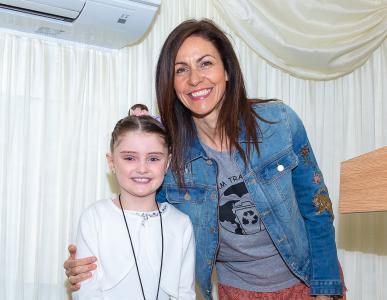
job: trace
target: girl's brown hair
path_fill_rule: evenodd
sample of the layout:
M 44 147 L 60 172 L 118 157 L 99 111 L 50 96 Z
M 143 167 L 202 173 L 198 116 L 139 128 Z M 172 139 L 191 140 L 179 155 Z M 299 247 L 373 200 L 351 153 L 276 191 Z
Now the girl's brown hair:
M 154 119 L 153 117 L 145 115 L 140 116 L 128 116 L 122 119 L 117 122 L 111 135 L 110 146 L 110 150 L 112 154 L 120 136 L 128 132 L 134 131 L 138 131 L 148 133 L 153 133 L 159 135 L 164 141 L 165 145 L 168 149 L 169 154 L 171 149 L 170 145 L 170 141 L 169 137 L 166 132 L 161 123 Z
M 168 36 L 163 46 L 158 60 L 156 74 L 156 94 L 161 120 L 168 134 L 173 142 L 171 150 L 172 156 L 171 169 L 180 187 L 184 187 L 184 156 L 189 150 L 191 144 L 196 134 L 196 130 L 192 118 L 191 113 L 179 100 L 174 89 L 175 58 L 182 43 L 190 36 L 199 36 L 211 42 L 219 53 L 228 76 L 222 105 L 217 122 L 217 128 L 222 140 L 226 137 L 229 141 L 229 151 L 237 149 L 246 163 L 246 154 L 237 141 L 241 130 L 240 124 L 241 120 L 246 133 L 246 140 L 253 142 L 247 144 L 247 155 L 249 155 L 252 144 L 259 153 L 258 138 L 259 127 L 256 121 L 258 115 L 252 108 L 251 103 L 265 100 L 258 100 L 250 101 L 247 97 L 242 72 L 238 60 L 231 43 L 223 31 L 218 28 L 212 21 L 205 19 L 203 20 L 191 20 L 185 21 L 176 27 Z
M 138 108 L 142 110 L 144 110 L 149 111 L 148 107 L 144 104 L 139 103 L 135 104 L 131 107 L 130 108 L 128 115 L 130 112 L 130 110 L 134 110 Z

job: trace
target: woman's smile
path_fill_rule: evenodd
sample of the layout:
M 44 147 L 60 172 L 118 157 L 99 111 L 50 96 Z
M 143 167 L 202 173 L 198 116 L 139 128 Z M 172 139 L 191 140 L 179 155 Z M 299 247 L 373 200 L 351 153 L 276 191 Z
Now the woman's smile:
M 207 89 L 202 89 L 194 91 L 190 93 L 189 94 L 189 95 L 193 101 L 203 100 L 204 99 L 208 97 L 212 90 L 212 88 L 205 88 Z
M 202 118 L 214 114 L 216 117 L 219 112 L 224 95 L 226 84 L 228 78 L 220 55 L 218 51 L 210 41 L 198 36 L 189 36 L 182 44 L 177 53 L 175 61 L 175 70 L 174 85 L 176 93 L 181 103 L 193 113 L 193 115 Z

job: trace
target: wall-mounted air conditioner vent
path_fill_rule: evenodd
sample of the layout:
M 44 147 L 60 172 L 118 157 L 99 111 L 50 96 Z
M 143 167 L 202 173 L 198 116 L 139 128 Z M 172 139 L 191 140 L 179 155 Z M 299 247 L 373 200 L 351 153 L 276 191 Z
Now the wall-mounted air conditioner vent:
M 40 34 L 58 38 L 110 48 L 120 48 L 134 43 L 142 37 L 149 27 L 158 9 L 161 0 L 69 0 L 0 0 L 0 27 L 8 28 L 34 34 Z

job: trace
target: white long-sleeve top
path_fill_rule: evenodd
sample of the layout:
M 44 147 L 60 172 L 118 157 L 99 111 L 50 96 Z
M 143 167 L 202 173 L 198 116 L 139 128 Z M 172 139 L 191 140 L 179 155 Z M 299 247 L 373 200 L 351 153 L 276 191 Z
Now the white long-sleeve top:
M 81 284 L 81 289 L 73 294 L 73 300 L 93 299 L 130 299 L 139 300 L 143 298 L 137 272 L 127 231 L 121 210 L 110 200 L 100 200 L 85 210 L 81 216 L 79 223 L 77 239 L 77 258 L 92 256 L 97 256 L 97 268 L 93 273 L 92 277 Z M 168 203 L 162 203 L 160 207 L 163 224 L 164 246 L 164 255 L 159 295 L 158 300 L 174 299 L 189 300 L 195 300 L 195 280 L 194 276 L 195 256 L 194 236 L 191 222 L 188 216 L 179 211 Z M 152 300 L 156 299 L 161 257 L 161 242 L 160 221 L 158 211 L 152 212 L 145 212 L 125 211 L 141 278 L 143 284 L 146 300 Z

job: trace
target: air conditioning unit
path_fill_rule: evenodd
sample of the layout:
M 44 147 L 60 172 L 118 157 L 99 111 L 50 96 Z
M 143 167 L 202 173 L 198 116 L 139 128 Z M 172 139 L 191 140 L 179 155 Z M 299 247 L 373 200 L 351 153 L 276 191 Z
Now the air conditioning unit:
M 117 49 L 137 42 L 146 32 L 151 24 L 154 17 L 157 12 L 161 0 L 8 0 L 0 0 L 0 27 L 8 28 L 14 30 L 31 33 L 45 35 L 50 37 L 74 41 L 107 48 L 113 48 Z

